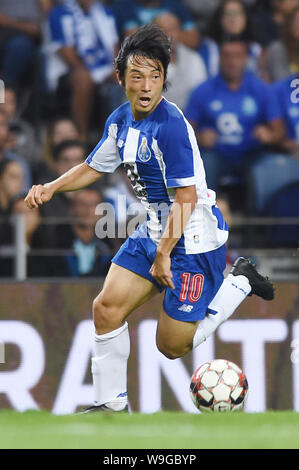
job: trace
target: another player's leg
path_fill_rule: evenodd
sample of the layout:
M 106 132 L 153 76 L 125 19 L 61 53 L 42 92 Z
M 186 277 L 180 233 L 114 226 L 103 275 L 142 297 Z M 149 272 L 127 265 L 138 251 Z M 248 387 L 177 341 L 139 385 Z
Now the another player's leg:
M 151 282 L 143 277 L 113 263 L 112 264 L 104 283 L 103 289 L 93 302 L 93 313 L 96 332 L 95 337 L 95 355 L 92 359 L 92 372 L 95 396 L 95 405 L 87 409 L 86 412 L 103 411 L 108 410 L 121 411 L 127 409 L 127 362 L 130 351 L 130 341 L 127 322 L 125 320 L 130 313 L 159 292 L 158 288 Z

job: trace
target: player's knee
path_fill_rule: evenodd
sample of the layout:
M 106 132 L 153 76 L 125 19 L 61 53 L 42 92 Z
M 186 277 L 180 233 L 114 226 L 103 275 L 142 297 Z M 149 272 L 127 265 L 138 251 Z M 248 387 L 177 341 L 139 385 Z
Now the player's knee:
M 121 326 L 122 320 L 119 316 L 117 309 L 107 302 L 106 303 L 105 299 L 100 295 L 95 298 L 93 302 L 93 317 L 95 328 L 98 334 L 102 334 L 105 332 L 114 330 Z
M 188 351 L 176 349 L 177 348 L 172 348 L 164 344 L 161 344 L 157 343 L 157 347 L 160 352 L 166 357 L 171 360 L 174 360 L 179 358 L 185 355 Z

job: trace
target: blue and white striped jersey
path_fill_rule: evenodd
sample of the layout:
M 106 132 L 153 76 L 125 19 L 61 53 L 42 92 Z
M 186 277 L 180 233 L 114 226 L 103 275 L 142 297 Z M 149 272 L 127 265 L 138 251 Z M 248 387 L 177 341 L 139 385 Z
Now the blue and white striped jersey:
M 123 164 L 137 197 L 144 206 L 147 213 L 147 221 L 144 228 L 144 236 L 149 236 L 154 242 L 158 244 L 165 227 L 170 208 L 175 198 L 175 188 L 196 185 L 198 201 L 181 237 L 173 251 L 179 251 L 187 254 L 208 252 L 221 246 L 226 242 L 228 235 L 227 226 L 216 204 L 214 191 L 208 190 L 205 178 L 205 172 L 193 129 L 177 106 L 163 98 L 154 111 L 147 117 L 140 121 L 135 121 L 128 101 L 114 111 L 107 120 L 102 139 L 88 157 L 86 161 L 92 168 L 100 172 L 114 172 L 119 165 Z

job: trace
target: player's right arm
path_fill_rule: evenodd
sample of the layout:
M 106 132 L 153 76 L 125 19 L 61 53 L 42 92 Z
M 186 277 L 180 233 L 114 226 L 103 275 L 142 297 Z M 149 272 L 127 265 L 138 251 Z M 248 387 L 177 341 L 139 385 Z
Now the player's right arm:
M 50 201 L 54 194 L 61 192 L 75 191 L 90 185 L 99 179 L 102 175 L 102 173 L 92 168 L 85 162 L 77 165 L 53 181 L 42 185 L 33 185 L 29 191 L 25 199 L 25 202 L 30 209 L 36 208 L 46 202 Z

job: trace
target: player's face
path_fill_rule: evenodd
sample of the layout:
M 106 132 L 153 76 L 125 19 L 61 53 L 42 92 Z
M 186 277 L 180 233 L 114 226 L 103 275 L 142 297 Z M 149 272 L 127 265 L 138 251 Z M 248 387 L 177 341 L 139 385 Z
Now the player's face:
M 162 93 L 164 81 L 164 73 L 162 64 L 158 61 L 139 56 L 136 58 L 129 57 L 125 73 L 125 86 L 126 94 L 130 102 L 133 115 L 135 120 L 142 120 L 152 113 L 162 99 Z

